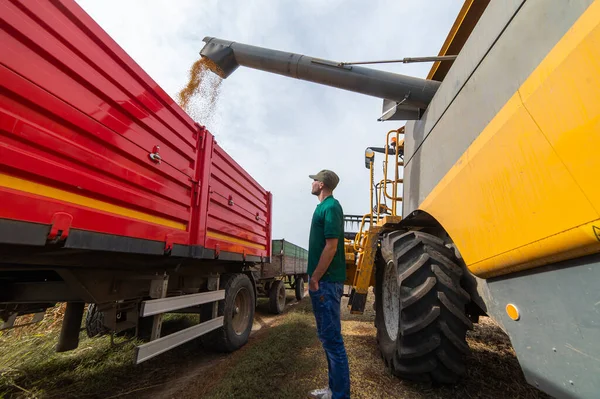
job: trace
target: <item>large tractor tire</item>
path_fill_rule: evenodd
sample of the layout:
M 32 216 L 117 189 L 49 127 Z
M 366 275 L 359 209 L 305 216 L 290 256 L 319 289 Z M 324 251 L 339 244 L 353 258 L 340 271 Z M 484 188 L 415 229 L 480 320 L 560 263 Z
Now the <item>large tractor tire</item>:
M 295 278 L 295 296 L 297 300 L 297 301 L 301 301 L 304 298 L 305 294 L 305 285 L 304 280 L 302 276 L 299 276 Z
M 286 293 L 285 284 L 283 280 L 275 280 L 271 285 L 269 295 L 269 312 L 273 314 L 282 314 L 285 308 L 286 298 Z
M 385 260 L 378 265 L 376 275 L 376 323 L 378 344 L 386 366 L 394 375 L 411 380 L 441 383 L 456 383 L 465 372 L 464 357 L 470 352 L 466 339 L 466 331 L 472 328 L 472 323 L 465 313 L 465 307 L 470 301 L 470 296 L 461 286 L 462 269 L 457 263 L 453 251 L 445 247 L 442 240 L 434 236 L 419 232 L 394 232 L 383 238 L 382 253 Z
M 248 276 L 242 273 L 221 276 L 221 287 L 225 290 L 225 299 L 219 302 L 218 309 L 218 316 L 224 316 L 224 326 L 208 333 L 202 336 L 202 341 L 207 348 L 214 349 L 221 352 L 232 352 L 242 347 L 247 343 L 252 328 L 255 309 L 255 294 L 253 285 Z

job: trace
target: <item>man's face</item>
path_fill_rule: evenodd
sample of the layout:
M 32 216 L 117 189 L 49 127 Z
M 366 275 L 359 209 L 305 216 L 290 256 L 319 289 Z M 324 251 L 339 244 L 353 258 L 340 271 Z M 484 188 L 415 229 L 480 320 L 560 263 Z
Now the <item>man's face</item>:
M 323 188 L 324 184 L 322 182 L 315 180 L 312 182 L 311 193 L 312 194 L 318 196 L 321 192 Z

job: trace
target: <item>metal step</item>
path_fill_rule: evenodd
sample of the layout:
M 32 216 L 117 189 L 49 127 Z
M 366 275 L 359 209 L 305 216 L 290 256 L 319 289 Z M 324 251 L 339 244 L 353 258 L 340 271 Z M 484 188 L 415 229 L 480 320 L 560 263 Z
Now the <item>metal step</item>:
M 169 335 L 157 339 L 136 347 L 135 354 L 135 364 L 138 364 L 174 348 L 182 344 L 223 326 L 224 318 L 225 317 L 221 316 Z
M 202 293 L 155 299 L 144 301 L 141 303 L 140 316 L 143 317 L 156 315 L 186 308 L 216 301 L 223 300 L 225 296 L 225 290 L 216 290 Z

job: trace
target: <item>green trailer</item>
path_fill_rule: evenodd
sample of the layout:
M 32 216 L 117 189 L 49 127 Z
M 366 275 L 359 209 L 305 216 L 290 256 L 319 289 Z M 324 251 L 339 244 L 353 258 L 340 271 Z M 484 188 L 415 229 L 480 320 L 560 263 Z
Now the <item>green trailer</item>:
M 305 282 L 308 281 L 307 269 L 308 257 L 308 251 L 305 249 L 282 239 L 272 240 L 272 254 L 270 263 L 262 263 L 257 281 L 257 288 L 258 294 L 269 297 L 269 308 L 272 313 L 279 314 L 283 312 L 285 306 L 286 296 L 286 283 L 290 288 L 295 290 L 296 299 L 299 301 L 303 299 L 305 294 Z

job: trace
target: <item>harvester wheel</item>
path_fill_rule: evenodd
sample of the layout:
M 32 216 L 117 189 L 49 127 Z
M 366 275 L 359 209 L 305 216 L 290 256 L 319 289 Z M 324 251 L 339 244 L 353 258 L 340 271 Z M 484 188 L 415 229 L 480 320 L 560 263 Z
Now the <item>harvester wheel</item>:
M 205 347 L 223 352 L 232 352 L 240 348 L 247 343 L 252 328 L 255 309 L 255 298 L 254 289 L 252 283 L 247 275 L 242 273 L 221 276 L 222 287 L 225 291 L 225 300 L 219 301 L 218 310 L 218 316 L 224 316 L 224 323 L 222 327 L 201 336 L 202 341 Z M 203 321 L 207 320 L 203 317 Z
M 472 323 L 465 313 L 465 307 L 470 301 L 470 296 L 460 285 L 462 270 L 456 261 L 453 251 L 445 247 L 442 240 L 434 236 L 419 232 L 393 232 L 383 238 L 382 251 L 385 262 L 377 266 L 376 291 L 376 323 L 378 344 L 386 366 L 396 376 L 412 380 L 442 383 L 454 383 L 465 373 L 464 356 L 470 352 L 466 340 L 466 331 L 472 328 Z
M 304 298 L 305 294 L 305 286 L 303 277 L 299 276 L 301 277 L 296 277 L 295 282 L 295 296 L 298 301 L 300 301 Z
M 274 314 L 280 314 L 284 311 L 285 307 L 286 297 L 286 292 L 285 285 L 283 280 L 275 280 L 271 285 L 269 296 L 269 311 Z

